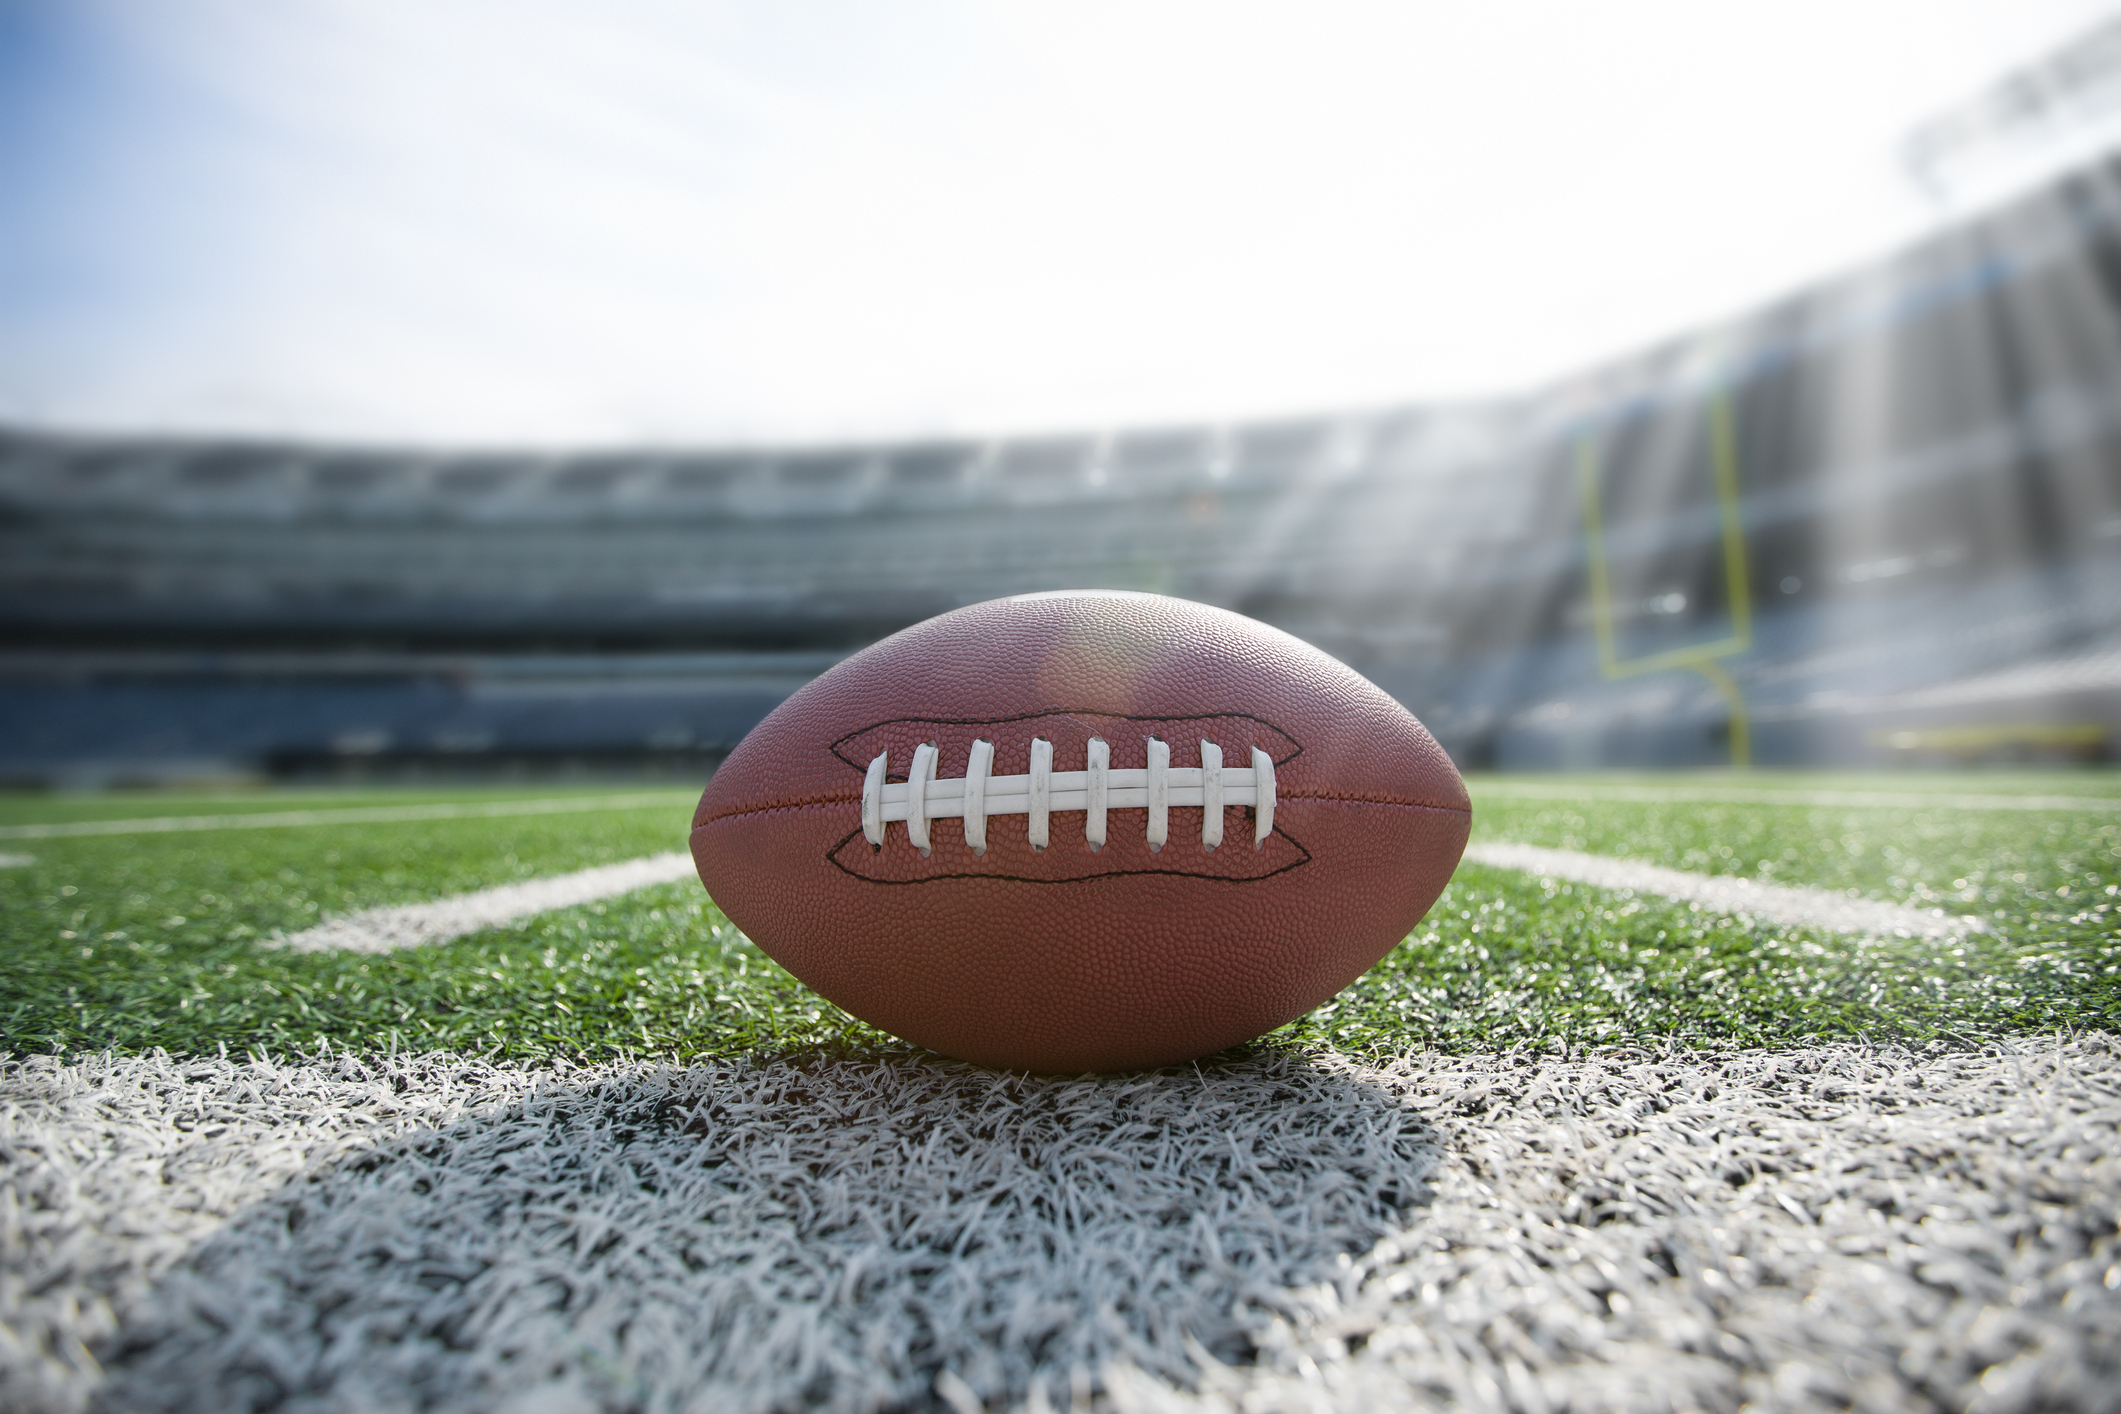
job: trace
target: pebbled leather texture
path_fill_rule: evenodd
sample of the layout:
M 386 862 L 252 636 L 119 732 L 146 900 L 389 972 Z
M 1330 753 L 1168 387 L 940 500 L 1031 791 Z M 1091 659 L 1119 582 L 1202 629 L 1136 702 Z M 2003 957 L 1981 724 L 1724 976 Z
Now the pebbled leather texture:
M 1470 828 L 1470 802 L 1455 767 L 1413 715 L 1357 673 L 1286 633 L 1220 609 L 1156 595 L 1089 592 L 988 601 L 918 624 L 849 658 L 789 698 L 732 752 L 703 794 L 690 840 L 703 882 L 727 916 L 792 974 L 856 1016 L 930 1049 L 998 1068 L 1075 1073 L 1173 1064 L 1248 1040 L 1319 1005 L 1367 969 L 1416 925 L 1455 870 Z M 1143 767 L 1149 735 L 1170 743 L 1172 766 L 1198 766 L 1202 737 L 1222 745 L 1226 765 L 1246 764 L 1255 744 L 1276 760 L 1275 833 L 1255 850 L 1250 807 L 1226 806 L 1223 844 L 1202 848 L 1199 808 L 1172 807 L 1167 846 L 1149 851 L 1144 810 L 1113 810 L 1104 849 L 1089 850 L 1081 811 L 1054 813 L 1048 850 L 1032 851 L 1024 815 L 990 817 L 987 854 L 975 857 L 956 818 L 932 820 L 932 853 L 924 859 L 895 823 L 877 851 L 859 833 L 863 772 L 878 750 L 890 751 L 890 779 L 902 780 L 918 743 L 938 744 L 938 777 L 962 776 L 975 738 L 995 743 L 994 774 L 1025 773 L 1032 736 L 1054 742 L 1054 770 L 1081 770 L 1090 736 L 1107 741 L 1114 770 Z

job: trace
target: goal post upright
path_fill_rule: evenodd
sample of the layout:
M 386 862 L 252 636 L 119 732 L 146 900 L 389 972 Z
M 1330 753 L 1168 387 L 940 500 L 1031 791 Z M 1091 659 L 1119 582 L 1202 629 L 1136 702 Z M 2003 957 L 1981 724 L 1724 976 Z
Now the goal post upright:
M 1587 569 L 1601 676 L 1610 681 L 1662 671 L 1687 670 L 1704 676 L 1725 700 L 1728 712 L 1731 766 L 1743 770 L 1751 761 L 1749 717 L 1741 687 L 1718 660 L 1747 652 L 1752 646 L 1750 584 L 1739 501 L 1739 483 L 1734 420 L 1728 395 L 1719 391 L 1708 398 L 1710 469 L 1717 505 L 1731 632 L 1721 639 L 1626 659 L 1619 655 L 1599 479 L 1603 463 L 1600 444 L 1588 435 L 1578 443 L 1577 470 L 1585 524 Z

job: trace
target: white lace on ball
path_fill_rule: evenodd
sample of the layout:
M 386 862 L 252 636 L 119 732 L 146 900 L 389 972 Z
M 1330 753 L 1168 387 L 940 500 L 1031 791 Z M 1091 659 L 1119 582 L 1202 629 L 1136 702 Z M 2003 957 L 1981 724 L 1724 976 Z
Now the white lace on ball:
M 1222 750 L 1214 741 L 1201 741 L 1201 767 L 1171 767 L 1169 744 L 1155 737 L 1147 739 L 1147 768 L 1112 770 L 1108 743 L 1094 736 L 1087 744 L 1085 770 L 1054 771 L 1052 742 L 1038 737 L 1031 742 L 1029 775 L 992 775 L 993 743 L 982 738 L 972 744 L 964 778 L 936 778 L 937 747 L 931 742 L 916 747 L 905 783 L 887 782 L 888 752 L 880 752 L 868 765 L 862 799 L 863 834 L 870 844 L 881 848 L 889 822 L 905 822 L 909 841 L 925 856 L 931 852 L 930 821 L 942 818 L 962 818 L 965 840 L 977 856 L 987 852 L 987 819 L 999 815 L 1028 815 L 1028 839 L 1034 851 L 1048 847 L 1052 812 L 1085 811 L 1085 837 L 1094 851 L 1106 843 L 1108 811 L 1138 809 L 1147 811 L 1146 836 L 1151 851 L 1160 851 L 1168 841 L 1169 811 L 1173 806 L 1202 809 L 1201 845 L 1210 852 L 1222 843 L 1225 806 L 1252 806 L 1256 850 L 1273 832 L 1275 781 L 1272 757 L 1255 746 L 1249 767 L 1224 767 Z

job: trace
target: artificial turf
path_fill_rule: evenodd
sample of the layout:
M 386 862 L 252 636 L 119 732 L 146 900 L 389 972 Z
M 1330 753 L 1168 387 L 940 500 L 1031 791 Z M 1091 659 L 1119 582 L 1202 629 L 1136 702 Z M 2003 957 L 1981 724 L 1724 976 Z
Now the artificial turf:
M 1414 935 L 1340 997 L 1271 1037 L 1271 1043 L 1363 1053 L 1620 1044 L 1778 1045 L 1851 1036 L 1965 1043 L 2021 1032 L 2121 1024 L 2121 778 L 2108 774 L 1776 778 L 1764 773 L 1742 782 L 1712 777 L 1475 782 L 1476 835 L 1836 889 L 1983 916 L 1993 930 L 1951 943 L 1855 938 L 1726 918 L 1652 896 L 1636 897 L 1467 864 Z M 0 870 L 0 1050 L 213 1052 L 426 1049 L 526 1058 L 869 1051 L 897 1045 L 804 989 L 743 939 L 693 885 L 671 885 L 527 920 L 441 946 L 382 955 L 288 954 L 260 941 L 355 908 L 432 898 L 671 849 L 682 842 L 688 796 L 673 791 L 667 804 L 593 813 L 0 841 L 35 862 Z M 492 790 L 188 799 L 146 796 L 0 801 L 0 819 L 12 823 L 510 798 Z M 1718 803 L 1717 793 L 1782 789 L 1940 795 L 1937 805 Z M 2084 796 L 2083 809 L 1981 810 L 1955 807 L 1953 793 Z
M 205 792 L 174 790 L 124 790 L 84 793 L 0 792 L 0 830 L 77 822 L 208 816 L 222 817 L 299 811 L 318 811 L 441 804 L 510 804 L 527 800 L 560 801 L 667 794 L 681 814 L 697 796 L 697 789 L 660 789 L 632 784 L 591 783 L 587 784 L 396 786 L 386 789 L 357 786 L 324 786 L 309 788 L 261 788 Z M 0 841 L 0 850 L 16 847 Z

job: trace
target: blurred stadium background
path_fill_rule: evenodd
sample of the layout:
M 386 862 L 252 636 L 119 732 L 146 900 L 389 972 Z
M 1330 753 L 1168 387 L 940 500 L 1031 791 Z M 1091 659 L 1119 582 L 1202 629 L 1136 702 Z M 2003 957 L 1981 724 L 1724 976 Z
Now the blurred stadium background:
M 845 654 L 922 617 L 988 597 L 1069 585 L 1153 590 L 1235 608 L 1326 647 L 1404 700 L 1467 769 L 2105 761 L 2121 724 L 2121 172 L 2068 116 L 2108 111 L 2121 41 L 2109 24 L 1913 135 L 1906 160 L 1926 187 L 1994 191 L 2018 151 L 2016 189 L 1902 251 L 1731 320 L 1512 397 L 1349 408 L 1307 416 L 1008 437 L 470 452 L 254 438 L 89 435 L 19 424 L 0 433 L 0 780 L 39 787 L 231 780 L 599 776 L 695 778 L 780 699 Z
M 1406 701 L 1467 768 L 1709 765 L 1733 759 L 1733 708 L 1752 761 L 1782 765 L 2106 758 L 2121 715 L 2121 173 L 2099 168 L 1747 318 L 1514 400 L 1363 409 L 1300 419 L 1004 439 L 795 448 L 455 454 L 209 439 L 96 438 L 11 430 L 0 441 L 1 774 L 20 783 L 79 785 L 248 776 L 697 775 L 785 695 L 849 651 L 928 615 L 997 595 L 1083 585 L 1173 593 L 1252 614 L 1329 649 Z

